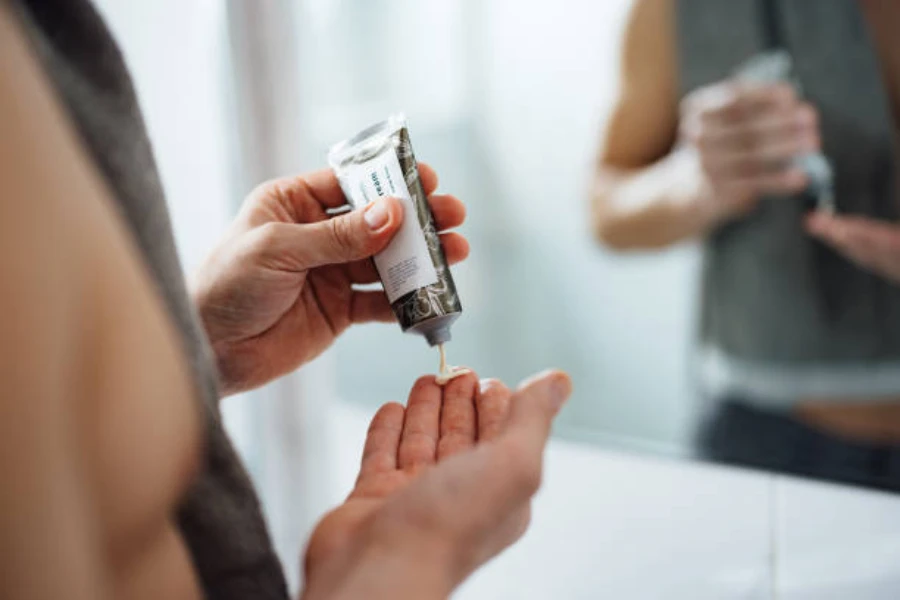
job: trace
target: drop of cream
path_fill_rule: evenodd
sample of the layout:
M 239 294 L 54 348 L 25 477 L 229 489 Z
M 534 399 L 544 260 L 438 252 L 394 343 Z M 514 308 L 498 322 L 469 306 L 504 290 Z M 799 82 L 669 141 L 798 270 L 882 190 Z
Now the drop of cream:
M 439 372 L 435 379 L 437 384 L 443 386 L 453 379 L 462 376 L 471 372 L 471 370 L 466 368 L 460 367 L 448 366 L 446 358 L 446 352 L 443 344 L 439 344 L 440 363 Z

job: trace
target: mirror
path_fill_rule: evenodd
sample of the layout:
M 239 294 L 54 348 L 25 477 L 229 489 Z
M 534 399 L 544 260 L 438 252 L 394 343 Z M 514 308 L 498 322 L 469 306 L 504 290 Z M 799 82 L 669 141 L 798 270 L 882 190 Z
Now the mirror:
M 900 10 L 887 2 L 752 0 L 681 0 L 545 3 L 493 1 L 374 4 L 358 1 L 302 3 L 297 20 L 311 81 L 304 111 L 326 117 L 310 122 L 309 161 L 320 164 L 329 145 L 399 109 L 406 112 L 417 157 L 439 169 L 442 191 L 460 196 L 470 208 L 465 231 L 472 245 L 471 259 L 453 270 L 464 308 L 449 349 L 452 360 L 509 382 L 550 364 L 570 371 L 577 389 L 555 432 L 563 438 L 602 446 L 714 461 L 896 491 L 900 489 L 900 252 L 895 143 L 900 95 L 900 59 L 889 24 L 900 18 Z M 336 348 L 341 399 L 370 406 L 403 395 L 411 378 L 436 369 L 437 356 L 420 338 L 373 326 L 353 331 Z M 371 40 L 389 24 L 409 35 Z

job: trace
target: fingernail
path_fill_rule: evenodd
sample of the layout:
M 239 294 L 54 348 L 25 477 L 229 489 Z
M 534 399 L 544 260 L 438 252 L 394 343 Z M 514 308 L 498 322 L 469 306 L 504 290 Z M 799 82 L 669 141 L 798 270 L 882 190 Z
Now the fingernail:
M 364 219 L 371 230 L 375 231 L 379 230 L 386 225 L 389 219 L 389 214 L 386 202 L 383 198 L 375 201 L 366 208 L 364 214 Z
M 568 378 L 561 376 L 557 376 L 552 383 L 550 391 L 551 400 L 554 410 L 559 410 L 568 398 L 571 392 L 571 386 Z
M 479 389 L 482 394 L 488 393 L 488 392 L 497 387 L 499 387 L 500 383 L 497 379 L 489 378 L 481 379 L 479 383 Z

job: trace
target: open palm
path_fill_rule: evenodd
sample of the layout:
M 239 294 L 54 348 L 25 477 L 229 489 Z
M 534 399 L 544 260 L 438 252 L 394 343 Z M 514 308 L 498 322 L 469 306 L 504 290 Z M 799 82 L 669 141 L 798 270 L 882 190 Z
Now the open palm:
M 358 481 L 347 500 L 323 519 L 312 534 L 306 554 L 306 598 L 359 597 L 396 600 L 446 597 L 467 575 L 520 537 L 530 521 L 530 500 L 540 485 L 543 455 L 553 419 L 572 390 L 567 374 L 550 370 L 525 382 L 513 393 L 497 380 L 485 380 L 479 386 L 474 373 L 454 380 L 442 389 L 431 376 L 419 379 L 411 391 L 407 407 L 387 403 L 375 415 L 368 431 Z
M 386 503 L 399 497 L 400 492 L 435 466 L 449 458 L 497 436 L 506 418 L 511 394 L 505 386 L 496 382 L 480 390 L 474 374 L 452 380 L 445 388 L 437 385 L 431 376 L 420 378 L 412 388 L 406 408 L 396 403 L 385 404 L 373 417 L 367 436 L 358 479 L 346 502 L 333 511 L 320 523 L 311 539 L 307 555 L 308 568 L 332 554 L 342 552 L 374 515 L 385 508 Z

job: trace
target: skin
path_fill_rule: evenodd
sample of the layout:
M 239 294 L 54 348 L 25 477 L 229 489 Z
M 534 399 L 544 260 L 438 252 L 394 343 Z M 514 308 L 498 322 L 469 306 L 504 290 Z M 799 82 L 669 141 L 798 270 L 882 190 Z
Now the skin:
M 176 333 L 103 184 L 85 157 L 11 19 L 0 4 L 0 113 L 4 127 L 0 145 L 0 181 L 4 182 L 0 210 L 0 270 L 4 277 L 0 306 L 0 473 L 4 483 L 0 506 L 0 597 L 14 599 L 197 598 L 201 597 L 187 551 L 173 517 L 173 509 L 197 468 L 201 435 L 185 361 Z
M 15 600 L 67 598 L 72 600 L 202 598 L 190 556 L 173 515 L 201 462 L 202 431 L 186 360 L 178 337 L 106 186 L 85 154 L 7 9 L 0 3 L 0 182 L 0 268 L 5 282 L 0 301 L 0 475 L 8 493 L 0 495 L 0 597 Z M 497 381 L 478 386 L 471 375 L 442 388 L 426 377 L 415 384 L 406 407 L 388 404 L 373 419 L 359 480 L 352 496 L 315 530 L 306 560 L 307 598 L 444 598 L 467 574 L 519 537 L 527 524 L 529 500 L 539 486 L 542 457 L 553 417 L 571 392 L 567 375 L 551 371 L 529 381 L 513 394 Z M 396 200 L 387 200 L 379 219 L 371 219 L 370 209 L 326 220 L 324 210 L 338 202 L 336 181 L 324 172 L 268 184 L 253 193 L 229 235 L 196 280 L 195 295 L 232 391 L 264 383 L 322 352 L 351 323 L 388 319 L 384 295 L 353 290 L 353 285 L 374 279 L 368 256 L 386 245 L 402 218 Z M 432 195 L 431 201 L 440 229 L 460 224 L 465 214 L 458 199 Z M 464 238 L 449 233 L 442 238 L 451 261 L 463 259 L 468 250 Z M 421 174 L 429 192 L 438 185 L 434 173 L 424 167 Z
M 617 250 L 661 248 L 688 239 L 703 236 L 729 220 L 740 218 L 753 209 L 759 197 L 765 194 L 791 194 L 803 189 L 807 183 L 801 171 L 776 168 L 790 158 L 820 148 L 821 143 L 815 108 L 799 99 L 788 85 L 748 86 L 729 79 L 698 89 L 679 102 L 678 95 L 673 0 L 634 0 L 624 38 L 620 93 L 601 141 L 592 202 L 593 226 L 598 239 Z M 804 224 L 807 232 L 830 244 L 850 260 L 890 280 L 900 283 L 900 252 L 900 226 L 857 216 L 814 215 Z M 892 26 L 900 16 L 900 6 L 889 0 L 860 0 L 859 5 L 870 26 L 895 120 L 900 116 L 900 44 L 896 44 Z
M 802 190 L 808 184 L 802 172 L 777 167 L 791 158 L 820 148 L 816 109 L 799 99 L 788 85 L 749 86 L 729 79 L 697 90 L 679 101 L 678 93 L 673 0 L 635 0 L 626 26 L 620 71 L 621 89 L 603 136 L 597 164 L 592 206 L 595 235 L 605 244 L 619 250 L 660 248 L 704 235 L 728 221 L 749 213 L 763 193 L 791 194 Z
M 755 209 L 758 199 L 765 194 L 792 195 L 808 185 L 803 173 L 783 166 L 792 157 L 821 148 L 817 111 L 786 85 L 749 85 L 728 79 L 699 89 L 679 100 L 674 0 L 634 0 L 624 36 L 620 74 L 621 90 L 601 140 L 592 195 L 592 222 L 597 239 L 615 250 L 641 250 L 665 248 L 681 241 L 703 237 L 729 221 L 740 219 Z M 832 245 L 848 259 L 891 280 L 900 282 L 900 227 L 892 223 L 878 223 L 862 217 L 813 215 L 803 224 L 807 232 Z M 899 421 L 895 403 L 884 399 L 850 399 L 852 406 L 804 397 L 795 409 L 802 419 L 847 438 L 868 441 L 900 440 Z M 900 48 L 890 27 L 900 16 L 900 6 L 888 0 L 867 0 L 859 3 L 871 25 L 895 115 L 900 104 Z
M 831 246 L 837 251 L 862 268 L 869 270 L 892 282 L 900 284 L 900 228 L 897 224 L 874 220 L 856 215 L 814 215 L 805 223 L 807 232 Z M 892 26 L 900 19 L 900 6 L 889 0 L 861 0 L 860 5 L 867 18 L 881 63 L 881 71 L 891 103 L 895 126 L 900 120 L 900 44 L 895 43 L 896 36 Z
M 420 379 L 413 387 L 406 407 L 399 404 L 385 404 L 371 421 L 356 485 L 346 502 L 325 517 L 311 537 L 305 561 L 308 589 L 305 598 L 382 598 L 401 599 L 446 598 L 472 571 L 518 539 L 526 529 L 530 519 L 530 499 L 540 486 L 543 452 L 553 419 L 572 390 L 567 375 L 551 371 L 526 381 L 513 393 L 497 380 L 477 381 L 473 373 L 439 386 L 431 375 Z M 434 571 L 435 564 L 447 567 Z M 415 573 L 408 570 L 415 563 Z
M 370 257 L 386 247 L 402 223 L 404 209 L 398 200 L 390 198 L 340 217 L 330 219 L 326 211 L 344 206 L 346 201 L 335 177 L 329 169 L 302 176 L 266 182 L 251 193 L 228 233 L 196 274 L 192 287 L 193 296 L 215 353 L 226 394 L 254 388 L 291 371 L 321 354 L 351 325 L 372 322 L 392 322 L 396 319 L 382 290 L 356 291 L 353 286 L 378 282 L 378 276 Z M 438 183 L 437 174 L 427 165 L 420 165 L 420 174 L 448 260 L 452 265 L 468 257 L 469 244 L 461 234 L 445 231 L 463 224 L 466 208 L 455 196 L 435 194 Z

